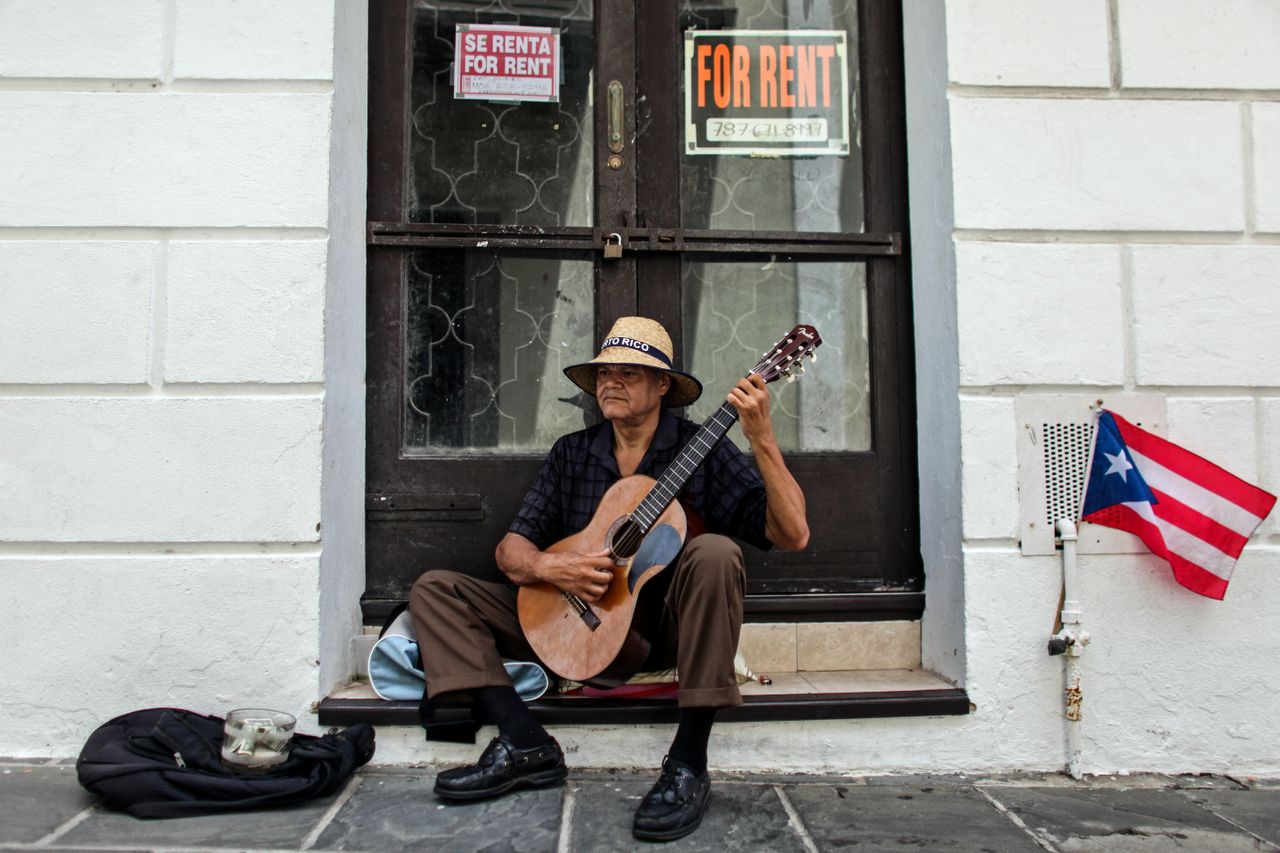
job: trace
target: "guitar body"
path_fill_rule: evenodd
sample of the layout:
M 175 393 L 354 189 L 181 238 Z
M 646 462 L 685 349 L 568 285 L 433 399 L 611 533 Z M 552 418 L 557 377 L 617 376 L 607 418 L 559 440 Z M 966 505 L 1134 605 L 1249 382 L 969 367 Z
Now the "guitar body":
M 529 643 L 544 664 L 562 678 L 604 687 L 617 686 L 635 674 L 649 653 L 649 643 L 633 627 L 639 593 L 646 583 L 674 561 L 684 543 L 687 532 L 687 518 L 679 502 L 672 502 L 658 517 L 631 557 L 615 557 L 614 578 L 602 599 L 588 606 L 599 622 L 594 628 L 553 585 L 544 583 L 522 586 L 518 593 L 518 618 Z M 546 549 L 550 554 L 569 551 L 587 553 L 613 546 L 619 529 L 656 484 L 655 480 L 641 474 L 620 479 L 605 493 L 588 527 Z

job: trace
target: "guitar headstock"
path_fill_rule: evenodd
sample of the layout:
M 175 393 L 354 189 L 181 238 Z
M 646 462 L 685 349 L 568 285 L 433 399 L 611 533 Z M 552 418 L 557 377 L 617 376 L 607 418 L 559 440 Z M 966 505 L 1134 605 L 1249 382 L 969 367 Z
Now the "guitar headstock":
M 789 381 L 804 371 L 803 359 L 807 356 L 811 361 L 816 360 L 815 350 L 821 343 L 821 337 L 812 325 L 802 324 L 796 326 L 769 351 L 760 360 L 750 372 L 759 375 L 768 383 L 785 376 Z

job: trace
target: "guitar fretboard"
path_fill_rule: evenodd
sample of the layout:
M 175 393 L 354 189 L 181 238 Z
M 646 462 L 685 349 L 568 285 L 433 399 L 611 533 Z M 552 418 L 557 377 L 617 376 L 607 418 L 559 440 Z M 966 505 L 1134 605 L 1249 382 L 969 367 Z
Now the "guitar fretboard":
M 641 534 L 647 533 L 662 513 L 672 502 L 697 468 L 738 418 L 737 411 L 727 400 L 701 427 L 667 468 L 647 495 L 630 515 L 640 528 Z

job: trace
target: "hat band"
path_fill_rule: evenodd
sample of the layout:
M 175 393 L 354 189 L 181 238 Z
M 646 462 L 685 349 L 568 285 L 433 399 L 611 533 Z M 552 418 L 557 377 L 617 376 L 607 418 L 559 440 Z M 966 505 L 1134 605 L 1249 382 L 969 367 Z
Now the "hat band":
M 668 368 L 672 368 L 672 362 L 669 356 L 659 349 L 645 342 L 622 336 L 616 336 L 605 339 L 601 346 L 601 350 L 613 347 L 627 347 L 655 358 L 665 364 Z

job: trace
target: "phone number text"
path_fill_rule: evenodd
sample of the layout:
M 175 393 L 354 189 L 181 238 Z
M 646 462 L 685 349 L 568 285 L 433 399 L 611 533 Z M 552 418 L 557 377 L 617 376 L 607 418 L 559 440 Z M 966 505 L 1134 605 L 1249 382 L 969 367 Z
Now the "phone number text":
M 828 138 L 827 119 L 777 119 L 765 118 L 743 119 L 726 119 L 712 118 L 706 120 L 706 137 L 709 141 L 796 142 L 825 142 Z

